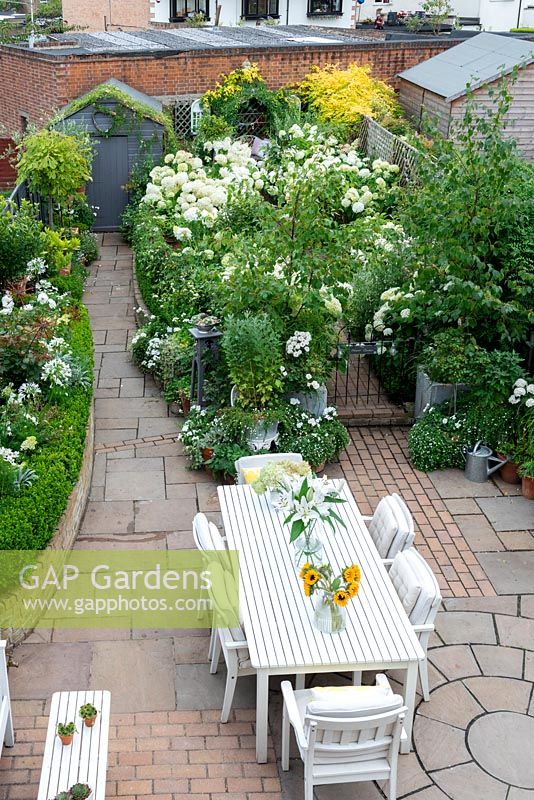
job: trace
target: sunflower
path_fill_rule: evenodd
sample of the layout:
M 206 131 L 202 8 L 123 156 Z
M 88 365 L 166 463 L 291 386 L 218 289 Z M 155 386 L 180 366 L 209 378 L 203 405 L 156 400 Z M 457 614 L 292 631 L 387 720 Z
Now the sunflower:
M 306 597 L 310 597 L 311 595 L 312 586 L 306 583 L 304 583 L 304 593 Z
M 343 576 L 344 580 L 348 583 L 359 582 L 361 578 L 361 570 L 358 564 L 353 564 L 345 568 L 343 572 Z
M 319 572 L 315 568 L 311 568 L 307 570 L 307 571 L 304 577 L 304 582 L 310 586 L 315 585 L 319 581 L 321 576 Z
M 348 592 L 351 598 L 356 596 L 359 590 L 360 586 L 359 582 L 357 581 L 353 581 L 347 585 L 346 589 Z
M 335 604 L 342 607 L 346 606 L 350 599 L 350 595 L 349 592 L 343 589 L 341 589 L 334 592 L 332 599 Z
M 302 567 L 299 576 L 302 579 L 306 578 L 305 577 L 307 572 L 310 568 L 312 566 L 310 562 L 306 562 Z

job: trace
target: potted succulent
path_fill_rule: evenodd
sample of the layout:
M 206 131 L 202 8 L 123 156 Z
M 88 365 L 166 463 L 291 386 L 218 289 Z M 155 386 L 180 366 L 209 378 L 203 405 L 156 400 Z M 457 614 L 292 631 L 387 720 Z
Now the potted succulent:
M 220 319 L 215 316 L 204 313 L 202 313 L 193 318 L 193 323 L 198 330 L 204 333 L 208 333 L 215 329 L 218 324 L 220 323 Z
M 534 457 L 520 464 L 518 469 L 518 473 L 521 478 L 522 495 L 529 499 L 534 500 Z
M 67 723 L 59 723 L 57 726 L 57 734 L 61 741 L 64 746 L 70 745 L 72 742 L 74 734 L 77 730 L 74 722 L 69 722 Z
M 53 800 L 72 800 L 70 793 L 68 791 L 64 791 L 57 794 Z
M 94 705 L 90 703 L 86 703 L 80 707 L 79 712 L 80 717 L 83 719 L 84 723 L 87 727 L 92 727 L 95 723 L 98 712 Z
M 76 783 L 70 788 L 69 793 L 72 800 L 85 800 L 91 795 L 92 791 L 88 784 L 82 783 Z

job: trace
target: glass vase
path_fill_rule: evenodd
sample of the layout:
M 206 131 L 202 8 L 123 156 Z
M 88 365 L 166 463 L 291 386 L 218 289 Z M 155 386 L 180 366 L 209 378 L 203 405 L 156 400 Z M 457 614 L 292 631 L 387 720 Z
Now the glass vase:
M 317 591 L 315 594 L 314 612 L 313 623 L 315 628 L 323 633 L 330 634 L 338 633 L 344 630 L 346 626 L 346 618 L 347 614 L 346 607 L 339 606 L 334 602 L 332 593 L 324 591 Z
M 300 569 L 306 562 L 314 565 L 318 565 L 322 563 L 323 555 L 323 543 L 319 534 L 313 526 L 305 529 L 303 533 L 293 542 L 294 552 L 294 562 L 296 567 Z

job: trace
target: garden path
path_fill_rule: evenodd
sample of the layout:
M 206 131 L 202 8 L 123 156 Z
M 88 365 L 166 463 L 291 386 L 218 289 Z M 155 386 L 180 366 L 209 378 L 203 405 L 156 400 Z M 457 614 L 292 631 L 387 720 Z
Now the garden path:
M 469 485 L 458 470 L 426 476 L 409 465 L 405 428 L 352 428 L 350 445 L 341 462 L 328 471 L 346 478 L 365 514 L 371 512 L 381 495 L 396 489 L 406 498 L 418 526 L 416 545 L 436 570 L 445 599 L 429 654 L 432 692 L 430 702 L 419 706 L 414 729 L 416 752 L 399 759 L 400 796 L 421 800 L 534 800 L 532 744 L 534 660 L 534 602 L 532 580 L 534 544 L 532 511 L 503 484 Z M 205 630 L 37 630 L 13 653 L 19 668 L 10 671 L 17 740 L 13 750 L 4 750 L 0 763 L 0 800 L 23 800 L 36 795 L 46 729 L 46 712 L 52 692 L 60 689 L 111 688 L 113 709 L 107 795 L 125 800 L 180 800 L 191 795 L 199 800 L 299 800 L 303 795 L 301 767 L 295 759 L 281 781 L 274 755 L 279 752 L 280 695 L 273 684 L 269 764 L 256 765 L 254 745 L 254 679 L 239 679 L 234 715 L 226 726 L 218 722 L 222 700 L 224 669 L 215 677 L 208 674 Z M 151 379 L 139 373 L 128 357 L 127 345 L 134 330 L 131 253 L 116 234 L 104 234 L 99 261 L 92 266 L 85 299 L 90 312 L 95 342 L 95 461 L 90 500 L 76 544 L 78 549 L 192 548 L 191 519 L 198 509 L 220 524 L 215 484 L 203 473 L 189 471 L 176 435 L 177 425 Z M 321 787 L 317 800 L 377 800 L 384 796 L 376 785 Z M 332 676 L 332 682 L 347 680 L 341 676 Z

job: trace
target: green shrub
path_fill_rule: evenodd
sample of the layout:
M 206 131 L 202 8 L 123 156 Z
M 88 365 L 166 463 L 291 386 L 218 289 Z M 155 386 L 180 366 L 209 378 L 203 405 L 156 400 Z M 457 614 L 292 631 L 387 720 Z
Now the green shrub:
M 80 243 L 78 257 L 83 263 L 88 264 L 97 259 L 99 252 L 96 237 L 94 234 L 88 231 L 82 231 L 78 237 Z
M 68 501 L 69 496 L 78 478 L 83 454 L 92 393 L 91 389 L 83 389 L 78 387 L 71 390 L 68 395 L 60 399 L 49 422 L 49 439 L 28 460 L 28 466 L 37 473 L 37 480 L 19 496 L 1 498 L 0 503 L 0 549 L 43 549 L 50 540 Z M 85 308 L 79 307 L 79 320 L 73 323 L 71 345 L 75 355 L 92 363 L 92 339 L 88 316 Z
M 4 198 L 0 197 L 0 290 L 9 282 L 21 277 L 25 274 L 27 262 L 42 253 L 41 226 L 36 217 L 34 208 L 29 202 L 24 202 L 17 214 L 13 217 Z

